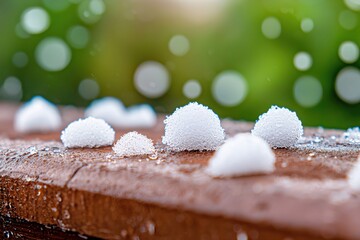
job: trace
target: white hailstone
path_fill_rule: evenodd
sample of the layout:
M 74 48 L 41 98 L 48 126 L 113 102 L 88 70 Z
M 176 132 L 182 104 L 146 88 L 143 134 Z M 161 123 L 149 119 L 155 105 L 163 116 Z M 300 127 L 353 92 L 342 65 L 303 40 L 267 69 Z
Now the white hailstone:
M 275 156 L 267 142 L 261 138 L 250 134 L 251 133 L 241 133 L 243 134 L 238 134 L 232 138 L 228 139 L 216 152 L 209 162 L 206 171 L 208 174 L 214 177 L 230 177 L 253 174 L 264 173 L 269 173 L 274 170 Z
M 167 117 L 164 122 L 165 124 L 165 134 L 163 137 L 162 142 L 170 147 L 173 151 L 212 150 L 216 150 L 223 142 L 225 137 L 223 128 L 221 126 L 219 117 L 209 108 L 200 104 L 194 102 L 175 110 L 173 114 Z
M 113 97 L 106 97 L 101 99 L 95 100 L 86 108 L 85 113 L 85 117 L 92 117 L 102 119 L 106 121 L 110 125 L 115 127 L 118 121 L 124 116 L 125 112 L 125 108 L 121 101 Z
M 150 128 L 156 125 L 157 119 L 156 113 L 155 112 L 151 106 L 146 104 L 142 104 L 140 105 L 132 106 L 127 109 L 126 114 L 123 119 L 120 120 L 117 126 L 121 128 Z
M 90 105 L 85 111 L 85 116 L 89 117 L 89 116 L 102 119 L 109 123 L 112 126 L 118 128 L 149 128 L 153 127 L 156 123 L 157 119 L 156 114 L 152 107 L 148 105 L 144 104 L 131 107 L 126 109 L 120 100 L 112 97 L 106 97 L 101 99 L 93 101 Z
M 353 189 L 359 191 L 360 191 L 360 158 L 358 158 L 358 159 L 354 166 L 349 172 L 347 176 L 349 186 Z
M 96 147 L 112 145 L 115 137 L 115 133 L 113 129 L 104 120 L 91 117 L 84 119 L 80 119 L 71 123 L 63 130 L 61 135 L 61 139 L 65 147 L 70 148 L 84 147 L 88 147 L 92 148 Z
M 258 136 L 262 138 L 266 141 L 273 147 L 285 148 L 292 146 L 297 143 L 299 139 L 303 134 L 303 127 L 301 122 L 295 113 L 286 108 L 281 108 L 277 106 L 272 106 L 268 111 L 260 116 L 253 129 L 252 132 L 253 135 Z
M 113 147 L 113 151 L 119 156 L 125 156 L 146 155 L 154 154 L 155 150 L 152 140 L 143 135 L 138 133 L 134 131 L 135 132 L 130 132 L 122 136 Z
M 36 96 L 19 108 L 19 109 L 16 113 L 14 126 L 15 130 L 22 133 L 39 132 L 46 132 L 58 130 L 61 126 L 62 122 L 59 110 L 57 108 L 54 104 L 39 96 Z

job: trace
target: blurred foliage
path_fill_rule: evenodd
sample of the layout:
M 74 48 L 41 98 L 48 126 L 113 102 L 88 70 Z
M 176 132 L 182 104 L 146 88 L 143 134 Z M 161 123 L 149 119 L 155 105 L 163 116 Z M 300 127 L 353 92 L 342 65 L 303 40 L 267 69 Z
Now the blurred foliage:
M 109 95 L 118 97 L 127 105 L 146 102 L 152 105 L 158 112 L 171 112 L 177 107 L 192 101 L 186 98 L 181 91 L 184 83 L 190 79 L 196 79 L 201 83 L 202 91 L 200 96 L 193 100 L 207 105 L 222 117 L 229 117 L 235 119 L 254 120 L 274 104 L 290 108 L 296 112 L 305 125 L 345 128 L 360 125 L 360 103 L 349 104 L 341 100 L 335 92 L 335 80 L 339 71 L 349 65 L 359 67 L 359 60 L 352 64 L 346 64 L 338 57 L 338 49 L 342 42 L 351 41 L 360 45 L 358 20 L 359 16 L 358 12 L 349 8 L 343 1 L 313 0 L 253 0 L 230 1 L 200 0 L 192 7 L 192 1 L 168 0 L 142 0 L 104 1 L 106 8 L 105 13 L 93 22 L 84 21 L 79 15 L 81 5 L 92 0 L 69 0 L 70 4 L 63 10 L 54 10 L 48 7 L 47 1 L 33 0 L 2 0 L 0 4 L 0 84 L 9 76 L 15 76 L 21 81 L 23 90 L 22 100 L 26 101 L 34 95 L 41 95 L 58 104 L 72 104 L 85 107 L 90 101 L 83 99 L 77 90 L 82 79 L 91 78 L 98 82 L 100 89 L 99 97 Z M 61 71 L 51 72 L 44 70 L 36 61 L 34 52 L 40 41 L 49 36 L 55 36 L 67 41 L 67 30 L 75 25 L 85 26 L 90 32 L 90 41 L 84 49 L 71 48 L 72 55 L 70 64 Z M 138 66 L 145 61 L 156 61 L 162 63 L 168 70 L 171 78 L 169 90 L 161 97 L 154 99 L 149 99 L 137 92 L 134 83 L 134 74 Z M 224 70 L 235 70 L 245 77 L 248 87 L 248 92 L 244 101 L 233 107 L 222 106 L 213 98 L 211 88 L 214 77 Z M 323 95 L 321 101 L 313 107 L 303 107 L 294 100 L 293 88 L 296 79 L 305 75 L 313 76 L 319 80 L 323 88 Z M 42 33 L 19 37 L 16 30 L 25 9 L 38 5 L 45 9 L 50 17 L 50 27 Z M 186 36 L 190 43 L 190 50 L 185 56 L 176 56 L 169 51 L 168 45 L 171 37 L 180 34 Z M 275 39 L 267 39 L 261 31 L 262 22 L 268 17 L 275 17 L 281 22 L 281 35 Z M 301 51 L 309 52 L 314 62 L 308 71 L 300 71 L 295 68 L 293 61 L 295 54 Z M 28 65 L 20 68 L 12 63 L 13 54 L 20 51 L 25 52 L 29 58 Z M 347 17 L 357 26 L 347 30 L 339 24 L 339 18 L 345 11 L 350 12 Z M 312 19 L 315 28 L 308 33 L 301 30 L 301 21 L 305 18 Z

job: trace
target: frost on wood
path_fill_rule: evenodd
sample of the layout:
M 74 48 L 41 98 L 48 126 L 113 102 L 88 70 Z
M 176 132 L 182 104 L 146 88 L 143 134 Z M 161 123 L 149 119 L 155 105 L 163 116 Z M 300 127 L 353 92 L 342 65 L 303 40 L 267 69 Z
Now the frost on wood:
M 297 142 L 303 134 L 303 127 L 301 122 L 295 113 L 286 108 L 281 108 L 277 106 L 272 106 L 268 111 L 260 116 L 253 129 L 252 132 L 253 135 L 258 136 L 262 138 L 266 141 L 273 147 L 285 148 L 292 146 L 297 143 Z
M 80 119 L 69 124 L 66 129 L 62 131 L 61 139 L 65 147 L 69 148 L 84 147 L 88 147 L 92 148 L 96 147 L 112 145 L 114 141 L 115 135 L 114 131 L 104 120 L 91 117 L 84 119 Z
M 60 113 L 56 106 L 40 96 L 36 96 L 19 108 L 19 109 L 16 113 L 14 127 L 16 131 L 24 133 L 37 132 L 44 132 L 55 131 L 60 128 L 62 123 Z
M 137 105 L 126 109 L 120 100 L 112 97 L 106 97 L 101 99 L 93 101 L 90 105 L 85 111 L 85 116 L 89 117 L 89 116 L 97 118 L 103 119 L 107 122 L 112 126 L 116 128 L 149 128 L 153 127 L 156 123 L 157 118 L 155 112 L 151 106 L 145 104 L 141 105 Z
M 134 131 L 135 132 L 130 132 L 122 136 L 113 147 L 114 152 L 119 156 L 128 156 L 143 155 L 147 155 L 154 154 L 155 150 L 152 140 L 143 135 L 138 133 Z
M 195 102 L 177 109 L 172 115 L 168 116 L 164 122 L 165 124 L 165 134 L 163 137 L 162 142 L 170 147 L 173 151 L 210 150 L 214 150 L 222 144 L 224 140 L 224 131 L 221 126 L 219 117 L 211 110 L 207 107 Z
M 209 162 L 206 172 L 210 175 L 216 177 L 229 177 L 262 173 L 269 173 L 274 170 L 275 156 L 267 142 L 260 138 L 249 133 L 241 133 L 227 140 L 216 152 Z
M 342 137 L 345 142 L 355 144 L 359 144 L 360 142 L 360 131 L 359 127 L 353 127 L 355 128 L 351 128 L 347 129 L 347 131 L 343 133 Z

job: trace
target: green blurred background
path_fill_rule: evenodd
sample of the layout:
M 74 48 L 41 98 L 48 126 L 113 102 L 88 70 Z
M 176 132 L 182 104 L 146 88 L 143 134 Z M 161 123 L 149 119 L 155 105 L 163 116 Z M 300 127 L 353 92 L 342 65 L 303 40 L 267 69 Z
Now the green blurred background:
M 360 79 L 359 60 L 360 28 L 359 18 L 360 0 L 184 0 L 1 0 L 0 5 L 0 99 L 11 101 L 26 101 L 35 95 L 41 95 L 56 104 L 86 106 L 91 100 L 105 96 L 119 97 L 127 105 L 149 103 L 159 112 L 171 112 L 177 107 L 196 100 L 210 107 L 223 118 L 254 120 L 274 104 L 290 108 L 296 112 L 305 125 L 344 128 L 358 126 L 360 121 Z

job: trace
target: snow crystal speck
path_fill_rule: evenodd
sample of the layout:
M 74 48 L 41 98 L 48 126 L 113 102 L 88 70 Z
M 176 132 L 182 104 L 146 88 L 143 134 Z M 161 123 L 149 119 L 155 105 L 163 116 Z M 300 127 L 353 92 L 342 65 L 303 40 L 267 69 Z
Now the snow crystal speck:
M 61 126 L 61 118 L 60 113 L 55 105 L 51 103 L 45 99 L 39 96 L 36 96 L 19 108 L 16 114 L 15 119 L 14 127 L 16 131 L 24 133 L 37 132 L 46 132 L 58 130 Z
M 300 138 L 303 134 L 303 127 L 301 122 L 295 113 L 286 108 L 281 108 L 277 106 L 272 106 L 268 111 L 260 116 L 253 129 L 252 132 L 253 135 L 258 136 L 262 138 L 266 141 L 273 147 L 285 148 L 292 146 L 297 143 Z
M 209 162 L 206 172 L 210 175 L 216 177 L 228 177 L 245 175 L 257 173 L 268 173 L 274 171 L 275 156 L 267 142 L 260 138 L 249 133 L 241 133 L 227 140 L 216 152 Z
M 149 155 L 154 153 L 155 149 L 152 140 L 143 135 L 138 133 L 134 131 L 135 132 L 130 132 L 122 136 L 117 142 L 113 148 L 114 152 L 119 156 L 126 156 L 145 155 Z
M 85 111 L 85 116 L 89 117 L 89 116 L 97 118 L 103 119 L 107 122 L 112 126 L 118 128 L 149 128 L 153 127 L 156 123 L 157 119 L 156 114 L 152 107 L 145 104 L 133 106 L 126 109 L 120 100 L 112 97 L 107 97 L 93 101 L 90 105 Z
M 360 191 L 360 158 L 358 158 L 358 159 L 354 166 L 349 172 L 347 178 L 348 176 L 348 183 L 351 188 L 357 191 Z
M 96 147 L 112 145 L 114 141 L 115 135 L 114 131 L 104 120 L 91 117 L 84 119 L 80 119 L 69 124 L 65 130 L 61 133 L 61 139 L 65 147 L 69 148 L 84 147 L 88 147 L 92 148 Z
M 214 150 L 222 144 L 225 136 L 223 128 L 221 126 L 219 117 L 209 108 L 195 102 L 180 108 L 176 109 L 176 111 L 165 119 L 165 134 L 162 140 L 164 144 L 168 145 L 170 149 L 175 151 L 208 150 Z

